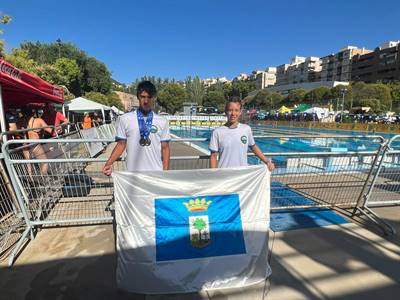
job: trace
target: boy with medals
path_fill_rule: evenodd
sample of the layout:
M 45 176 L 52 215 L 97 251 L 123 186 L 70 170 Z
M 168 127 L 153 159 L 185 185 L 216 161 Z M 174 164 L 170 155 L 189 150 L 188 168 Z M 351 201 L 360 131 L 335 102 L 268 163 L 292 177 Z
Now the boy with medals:
M 117 122 L 116 139 L 117 143 L 103 169 L 105 175 L 110 176 L 112 172 L 112 165 L 123 153 L 126 149 L 126 163 L 127 171 L 165 170 L 169 168 L 170 151 L 169 146 L 170 136 L 168 122 L 166 119 L 158 115 L 152 111 L 153 104 L 156 99 L 157 92 L 155 87 L 150 81 L 142 81 L 137 88 L 137 96 L 139 100 L 139 107 L 137 111 L 126 113 L 119 118 Z

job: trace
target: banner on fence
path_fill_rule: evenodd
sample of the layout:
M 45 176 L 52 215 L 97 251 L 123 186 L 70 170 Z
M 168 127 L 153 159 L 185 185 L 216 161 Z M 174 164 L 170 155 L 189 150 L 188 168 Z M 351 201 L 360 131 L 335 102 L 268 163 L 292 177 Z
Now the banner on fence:
M 89 142 L 91 143 L 87 143 L 89 152 L 91 157 L 93 157 L 103 150 L 103 144 L 100 142 Z M 97 139 L 99 138 L 95 127 L 91 127 L 93 128 L 85 129 L 81 129 L 80 131 L 83 139 Z
M 117 231 L 117 248 L 118 254 L 117 281 L 119 287 L 130 292 L 150 294 L 180 293 L 223 288 L 241 287 L 263 281 L 271 273 L 267 260 L 267 249 L 269 221 L 270 189 L 270 174 L 264 165 L 230 169 L 198 170 L 133 172 L 117 172 L 113 174 L 115 191 L 115 204 Z

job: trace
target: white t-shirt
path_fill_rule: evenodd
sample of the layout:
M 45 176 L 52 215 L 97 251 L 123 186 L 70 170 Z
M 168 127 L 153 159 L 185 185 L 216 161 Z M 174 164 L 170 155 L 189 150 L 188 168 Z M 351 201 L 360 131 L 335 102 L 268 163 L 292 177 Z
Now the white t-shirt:
M 151 132 L 149 137 L 151 141 L 150 146 L 142 146 L 139 144 L 140 138 L 140 134 L 136 111 L 132 112 L 126 113 L 117 119 L 116 140 L 120 140 L 122 139 L 127 141 L 126 152 L 126 164 L 128 172 L 129 171 L 163 170 L 161 151 L 161 142 L 167 142 L 171 139 L 169 130 L 168 121 L 164 118 L 158 115 L 153 112 L 153 116 Z
M 251 147 L 255 145 L 255 143 L 251 129 L 249 125 L 239 123 L 236 128 L 230 128 L 226 126 L 219 127 L 214 130 L 211 137 L 209 148 L 211 152 L 219 152 L 219 157 L 218 168 L 226 168 L 243 166 L 247 166 L 247 155 L 248 147 Z

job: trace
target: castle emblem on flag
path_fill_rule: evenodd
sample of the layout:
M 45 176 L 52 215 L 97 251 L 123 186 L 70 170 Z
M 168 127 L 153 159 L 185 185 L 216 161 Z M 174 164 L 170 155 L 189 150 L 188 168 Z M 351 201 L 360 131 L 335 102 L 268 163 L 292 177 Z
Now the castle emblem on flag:
M 210 231 L 209 220 L 207 215 L 196 215 L 192 216 L 189 216 L 190 238 L 191 244 L 193 247 L 202 248 L 208 246 L 211 242 L 210 235 Z M 207 211 L 209 206 L 212 204 L 212 201 L 208 201 L 204 198 L 200 200 L 200 199 L 196 198 L 195 200 L 191 200 L 187 202 L 181 203 L 187 208 L 188 212 L 194 213 Z

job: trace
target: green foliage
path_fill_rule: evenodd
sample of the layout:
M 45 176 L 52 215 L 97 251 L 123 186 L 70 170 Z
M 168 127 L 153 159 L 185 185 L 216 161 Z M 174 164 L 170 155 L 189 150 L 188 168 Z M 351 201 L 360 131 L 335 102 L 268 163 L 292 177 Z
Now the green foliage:
M 210 107 L 215 107 L 220 111 L 224 111 L 226 99 L 225 100 L 225 96 L 223 92 L 218 90 L 209 90 L 205 96 L 204 98 L 203 105 L 203 106 Z
M 114 92 L 110 92 L 112 93 L 107 94 L 108 100 L 108 104 L 110 107 L 113 106 L 117 107 L 120 110 L 124 111 L 124 107 L 120 99 L 116 93 Z
M 2 24 L 2 25 L 10 23 L 12 19 L 11 16 L 0 13 L 0 24 Z M 0 38 L 0 57 L 3 57 L 4 55 L 4 40 L 1 40 Z M 3 32 L 3 30 L 1 27 L 0 30 L 0 36 Z
M 201 232 L 203 230 L 207 227 L 207 226 L 206 222 L 202 219 L 200 218 L 196 218 L 194 222 L 193 223 L 193 227 Z
M 179 110 L 181 110 L 186 97 L 185 89 L 180 85 L 175 83 L 169 83 L 164 86 L 158 93 L 157 101 L 159 105 L 163 107 L 168 113 L 173 114 Z
M 79 79 L 78 78 L 80 71 L 79 67 L 76 61 L 71 59 L 65 58 L 60 58 L 55 61 L 54 67 L 58 75 L 59 79 L 57 83 L 59 85 L 72 86 L 72 83 Z
M 114 105 L 115 106 L 122 111 L 124 108 L 117 94 L 115 93 L 104 94 L 97 92 L 89 92 L 84 95 L 85 99 L 91 100 L 110 107 Z
M 139 83 L 143 81 L 149 81 L 153 83 L 158 91 L 162 89 L 167 85 L 171 83 L 177 83 L 176 79 L 171 79 L 167 78 L 163 79 L 161 77 L 151 76 L 147 76 L 147 75 L 140 78 L 135 79 L 135 81 L 127 88 L 128 92 L 133 94 L 135 95 L 137 94 L 136 90 Z
M 187 100 L 190 102 L 194 102 L 200 105 L 203 103 L 203 99 L 205 95 L 205 90 L 203 85 L 199 77 L 197 76 L 192 79 L 189 75 L 185 81 L 185 87 L 187 96 Z
M 108 105 L 108 100 L 107 96 L 101 93 L 97 92 L 87 92 L 89 93 L 85 93 L 84 98 L 97 102 L 104 105 Z
M 371 109 L 375 112 L 386 111 L 391 109 L 392 102 L 392 98 L 391 89 L 386 85 L 381 83 L 375 84 L 368 84 L 361 82 L 356 82 L 352 87 L 353 100 L 354 106 L 371 106 Z
M 251 107 L 262 108 L 260 107 L 265 107 L 269 99 L 269 97 L 270 93 L 266 90 L 260 90 L 251 100 L 252 101 L 248 103 Z
M 392 101 L 392 110 L 397 111 L 395 112 L 400 112 L 400 82 L 394 82 L 390 84 L 389 87 L 391 91 Z
M 102 93 L 106 93 L 110 92 L 111 88 L 111 75 L 106 66 L 102 63 L 95 59 L 90 57 L 86 60 L 84 65 L 85 71 L 82 75 L 82 89 L 88 92 L 93 91 Z
M 247 105 L 249 107 L 254 107 L 266 110 L 270 110 L 278 108 L 283 98 L 280 94 L 273 92 L 272 93 L 266 90 L 261 90 L 255 95 Z
M 320 104 L 324 105 L 328 103 L 329 102 L 330 94 L 330 89 L 327 87 L 319 87 L 317 88 L 309 91 L 305 94 L 304 99 L 303 99 L 305 103 L 314 104 Z
M 230 97 L 233 96 L 238 96 L 242 98 L 242 99 L 246 97 L 249 93 L 255 90 L 256 90 L 256 85 L 255 81 L 236 81 L 231 84 L 231 90 L 226 96 Z
M 293 105 L 301 103 L 304 101 L 304 98 L 306 94 L 306 91 L 303 89 L 297 89 L 289 92 L 289 93 L 284 99 L 282 104 L 285 105 Z
M 111 91 L 112 83 L 111 74 L 103 63 L 92 57 L 89 57 L 86 53 L 70 43 L 64 43 L 59 40 L 54 43 L 46 44 L 29 42 L 21 44 L 21 49 L 28 53 L 28 58 L 32 59 L 39 65 L 44 65 L 41 71 L 44 77 L 51 79 L 53 83 L 66 86 L 74 94 L 79 96 L 92 91 L 107 94 Z M 79 74 L 75 78 L 75 67 L 72 62 L 74 60 L 79 69 Z M 59 67 L 63 65 L 69 69 L 64 73 L 59 71 Z M 54 75 L 50 74 L 54 66 L 58 72 Z M 68 59 L 68 61 L 58 60 L 63 58 Z M 66 80 L 69 83 L 65 84 Z
M 37 76 L 38 72 L 38 65 L 33 59 L 29 58 L 28 52 L 24 50 L 20 49 L 13 49 L 11 53 L 12 54 L 6 55 L 6 60 L 16 67 L 30 73 L 36 74 Z
M 49 82 L 57 85 L 64 86 L 69 90 L 72 86 L 78 80 L 79 72 L 79 68 L 76 61 L 65 58 L 61 58 L 56 60 L 55 64 L 43 64 L 38 66 L 36 74 L 40 77 Z

